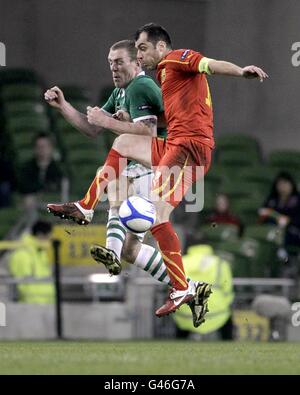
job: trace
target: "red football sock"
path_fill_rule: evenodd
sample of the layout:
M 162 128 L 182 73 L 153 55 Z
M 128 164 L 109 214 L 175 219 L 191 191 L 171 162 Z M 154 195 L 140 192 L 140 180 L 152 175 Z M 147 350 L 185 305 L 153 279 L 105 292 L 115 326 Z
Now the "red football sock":
M 80 205 L 85 209 L 94 209 L 98 203 L 101 198 L 108 183 L 113 180 L 119 177 L 119 175 L 127 165 L 127 160 L 117 151 L 112 148 L 109 153 L 107 157 L 106 161 L 100 173 L 96 175 L 85 196 L 82 200 L 79 201 Z
M 182 260 L 180 243 L 179 239 L 170 222 L 166 222 L 155 226 L 151 229 L 152 234 L 157 241 L 162 254 L 163 259 L 167 269 L 170 279 L 174 288 L 178 290 L 183 290 L 187 289 L 188 285 L 186 278 Z

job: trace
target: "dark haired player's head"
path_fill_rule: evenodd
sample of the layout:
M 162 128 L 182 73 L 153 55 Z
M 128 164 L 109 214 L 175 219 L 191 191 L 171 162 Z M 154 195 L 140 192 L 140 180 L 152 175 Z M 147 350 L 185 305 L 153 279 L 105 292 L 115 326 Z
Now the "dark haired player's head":
M 140 61 L 137 60 L 137 50 L 135 46 L 135 42 L 132 40 L 123 40 L 113 44 L 110 49 L 109 53 L 108 58 L 109 63 L 112 74 L 114 85 L 118 88 L 122 88 L 127 86 L 130 81 L 134 78 L 142 71 Z
M 153 23 L 148 23 L 140 28 L 136 31 L 135 36 L 136 46 L 138 50 L 137 58 L 142 60 L 142 65 L 148 69 L 155 69 L 157 65 L 161 60 L 168 52 L 172 50 L 172 45 L 170 37 L 167 31 L 161 26 L 157 24 Z

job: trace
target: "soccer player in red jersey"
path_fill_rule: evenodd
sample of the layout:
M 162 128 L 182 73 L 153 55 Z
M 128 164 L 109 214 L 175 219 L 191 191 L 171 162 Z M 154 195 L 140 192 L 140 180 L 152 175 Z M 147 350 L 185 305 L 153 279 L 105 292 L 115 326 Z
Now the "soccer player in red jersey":
M 211 99 L 206 75 L 218 74 L 248 78 L 258 78 L 262 81 L 269 76 L 257 66 L 247 66 L 243 68 L 228 62 L 215 60 L 205 57 L 198 52 L 189 49 L 173 50 L 169 35 L 163 27 L 150 23 L 136 31 L 136 46 L 138 50 L 138 57 L 147 69 L 156 69 L 162 91 L 168 134 L 167 140 L 147 136 L 122 134 L 117 138 L 97 179 L 97 190 L 100 198 L 110 180 L 118 176 L 123 169 L 119 164 L 123 158 L 134 159 L 146 166 L 155 167 L 155 173 L 152 194 L 157 213 L 157 220 L 151 231 L 158 244 L 173 287 L 164 305 L 156 311 L 156 316 L 163 316 L 175 311 L 184 303 L 193 301 L 200 309 L 206 306 L 211 287 L 205 283 L 195 291 L 189 288 L 182 261 L 180 242 L 169 220 L 170 214 L 179 203 L 191 185 L 208 171 L 211 160 L 211 152 L 214 147 L 213 132 L 213 119 Z M 87 118 L 90 124 L 110 129 L 123 131 L 127 123 L 117 125 L 115 120 L 96 108 L 89 108 Z M 115 171 L 112 176 L 111 168 Z M 173 171 L 174 167 L 180 171 Z

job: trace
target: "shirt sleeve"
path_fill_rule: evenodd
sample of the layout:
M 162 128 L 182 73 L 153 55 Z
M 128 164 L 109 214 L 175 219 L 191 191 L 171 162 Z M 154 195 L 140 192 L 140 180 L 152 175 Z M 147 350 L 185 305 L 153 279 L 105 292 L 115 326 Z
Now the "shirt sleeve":
M 112 93 L 105 104 L 103 105 L 101 109 L 110 114 L 114 114 L 115 112 L 115 91 L 112 92 Z
M 199 73 L 199 65 L 200 61 L 205 57 L 200 53 L 193 50 L 188 49 L 184 50 L 178 50 L 168 58 L 161 62 L 164 63 L 168 64 L 168 67 L 172 68 L 174 70 L 193 73 Z
M 163 112 L 163 105 L 161 92 L 158 86 L 150 79 L 145 82 L 140 82 L 136 84 L 135 89 L 130 92 L 129 99 L 129 111 L 131 118 L 134 122 L 144 119 L 154 117 Z

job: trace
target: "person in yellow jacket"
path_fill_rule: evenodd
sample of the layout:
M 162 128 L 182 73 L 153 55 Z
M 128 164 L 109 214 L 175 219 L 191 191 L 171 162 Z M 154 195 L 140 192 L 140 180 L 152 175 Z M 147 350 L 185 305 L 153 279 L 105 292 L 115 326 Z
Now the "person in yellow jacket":
M 188 248 L 187 254 L 183 258 L 186 275 L 191 278 L 196 279 L 212 284 L 212 293 L 209 299 L 208 306 L 209 311 L 206 315 L 206 321 L 200 326 L 195 329 L 191 323 L 190 311 L 188 305 L 183 305 L 174 315 L 175 322 L 177 327 L 182 334 L 192 332 L 196 332 L 202 334 L 207 334 L 226 327 L 231 329 L 221 338 L 225 339 L 232 339 L 231 305 L 234 298 L 231 269 L 229 263 L 215 254 L 211 246 L 207 245 L 195 245 Z
M 49 242 L 51 231 L 51 224 L 44 221 L 38 221 L 33 225 L 31 234 L 24 234 L 20 241 L 23 244 L 11 254 L 9 262 L 9 270 L 11 275 L 16 278 L 28 280 L 33 279 L 40 280 L 44 278 L 48 279 L 52 277 L 52 268 L 49 259 L 49 244 L 46 242 Z M 55 292 L 53 282 L 25 282 L 17 285 L 18 301 L 24 303 L 47 304 L 54 303 L 55 297 Z

